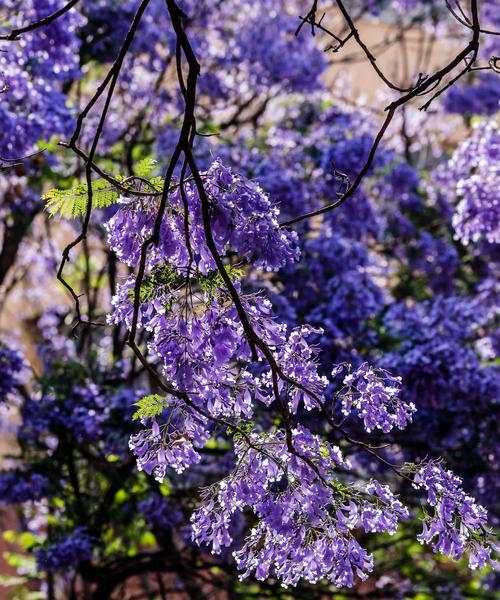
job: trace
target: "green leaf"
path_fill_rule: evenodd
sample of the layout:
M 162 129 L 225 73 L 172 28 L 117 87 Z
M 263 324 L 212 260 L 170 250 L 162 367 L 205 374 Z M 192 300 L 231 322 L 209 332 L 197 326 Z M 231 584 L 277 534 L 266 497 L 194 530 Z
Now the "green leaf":
M 30 532 L 18 532 L 14 530 L 7 530 L 3 532 L 3 537 L 8 543 L 17 545 L 23 550 L 28 550 L 38 543 L 42 540 L 41 536 L 38 536 Z
M 158 416 L 163 412 L 164 408 L 168 407 L 168 403 L 166 399 L 157 394 L 153 394 L 144 397 L 133 405 L 138 407 L 132 418 L 135 420 Z
M 217 269 L 209 272 L 206 276 L 201 276 L 199 279 L 199 285 L 202 292 L 208 296 L 210 300 L 214 299 L 218 291 L 225 288 L 225 284 L 221 274 Z M 232 282 L 240 279 L 243 275 L 243 269 L 229 265 L 225 265 L 225 270 Z
M 114 499 L 117 504 L 122 504 L 129 498 L 129 494 L 123 489 L 121 489 L 116 492 Z
M 6 563 L 10 566 L 16 569 L 22 569 L 26 575 L 31 576 L 36 573 L 36 559 L 32 556 L 27 556 L 24 554 L 15 553 L 11 552 L 3 552 L 2 556 Z
M 229 426 L 226 428 L 228 434 L 232 434 L 235 441 L 240 441 L 238 440 L 245 439 L 243 433 L 249 434 L 252 433 L 255 427 L 255 423 L 252 421 L 248 421 L 244 422 L 238 423 L 238 431 Z
M 140 160 L 134 167 L 134 171 L 138 177 L 147 178 L 150 176 L 157 164 L 156 160 L 150 157 Z
M 155 546 L 157 543 L 156 539 L 153 533 L 148 531 L 149 532 L 144 532 L 141 537 L 139 543 L 144 546 Z
M 58 214 L 69 219 L 73 219 L 86 214 L 88 199 L 88 185 L 82 182 L 69 189 L 52 189 L 41 197 L 46 203 L 46 207 L 52 217 Z M 98 179 L 92 182 L 92 190 L 93 194 L 92 203 L 92 208 L 104 208 L 116 203 L 118 197 L 118 193 L 114 187 L 107 181 L 103 179 Z
M 139 297 L 141 303 L 151 301 L 170 292 L 174 285 L 178 279 L 178 275 L 176 271 L 169 266 L 165 265 L 157 269 L 150 275 L 144 278 L 141 284 Z M 134 290 L 130 290 L 130 297 L 133 302 L 134 299 Z

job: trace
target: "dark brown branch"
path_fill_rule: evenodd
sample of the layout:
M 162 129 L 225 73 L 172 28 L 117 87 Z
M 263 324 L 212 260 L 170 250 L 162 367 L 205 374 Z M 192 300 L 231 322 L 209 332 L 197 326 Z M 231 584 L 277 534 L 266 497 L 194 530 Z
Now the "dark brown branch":
M 381 141 L 398 108 L 402 106 L 414 98 L 431 92 L 440 85 L 444 78 L 456 68 L 462 61 L 466 60 L 466 65 L 451 81 L 438 91 L 422 106 L 420 110 L 426 110 L 435 99 L 469 71 L 478 54 L 480 29 L 477 4 L 477 0 L 471 0 L 471 13 L 473 17 L 473 35 L 467 46 L 444 67 L 430 76 L 420 74 L 416 85 L 405 94 L 386 107 L 387 116 L 375 138 L 368 157 L 353 184 L 338 200 L 317 210 L 303 214 L 282 224 L 282 226 L 289 226 L 332 210 L 342 205 L 356 190 L 369 170 Z M 336 0 L 342 11 L 343 4 L 342 0 Z M 472 56 L 467 63 L 467 59 L 472 52 Z M 348 22 L 352 20 L 347 14 Z M 387 81 L 382 77 L 383 81 L 388 85 Z
M 393 83 L 389 80 L 378 66 L 375 57 L 363 41 L 349 13 L 346 9 L 342 0 L 336 0 L 338 7 L 347 23 L 354 38 L 360 47 L 361 48 L 377 74 L 390 89 L 401 92 L 407 92 L 412 88 L 403 88 Z
M 379 145 L 395 113 L 395 109 L 390 109 L 387 114 L 382 126 L 376 136 L 367 159 L 361 170 L 351 186 L 347 190 L 338 200 L 317 210 L 306 213 L 292 219 L 281 224 L 282 227 L 293 225 L 304 220 L 330 211 L 342 205 L 347 199 L 351 197 L 360 185 L 371 166 L 375 157 Z
M 9 34 L 0 36 L 0 40 L 4 40 L 13 41 L 19 38 L 20 35 L 37 29 L 44 26 L 48 25 L 59 18 L 77 4 L 79 0 L 70 0 L 67 4 L 57 11 L 46 17 L 35 22 L 33 22 L 23 27 L 12 30 Z
M 136 13 L 118 56 L 105 79 L 87 106 L 80 114 L 77 120 L 77 125 L 68 146 L 74 150 L 85 117 L 109 84 L 109 88 L 105 102 L 85 167 L 88 198 L 82 229 L 79 235 L 70 243 L 63 250 L 61 263 L 57 274 L 57 278 L 69 292 L 75 303 L 76 316 L 77 320 L 73 330 L 74 334 L 79 324 L 98 325 L 102 324 L 82 320 L 79 297 L 63 275 L 65 264 L 69 261 L 71 250 L 86 238 L 89 223 L 92 209 L 93 194 L 92 187 L 92 165 L 107 114 L 124 59 L 132 42 L 150 0 L 143 0 Z

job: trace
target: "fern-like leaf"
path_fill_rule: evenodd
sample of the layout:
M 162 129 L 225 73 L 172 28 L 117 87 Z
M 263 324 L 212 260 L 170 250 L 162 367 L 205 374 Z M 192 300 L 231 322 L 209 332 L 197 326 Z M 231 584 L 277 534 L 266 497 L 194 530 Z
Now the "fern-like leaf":
M 52 189 L 42 197 L 51 216 L 59 214 L 64 217 L 72 219 L 76 218 L 85 214 L 87 208 L 88 196 L 88 187 L 86 183 L 79 183 L 71 189 L 64 190 L 62 189 Z M 92 188 L 93 196 L 92 200 L 93 208 L 105 208 L 115 203 L 118 198 L 118 193 L 109 182 L 103 179 L 98 179 L 92 182 Z
M 168 403 L 166 399 L 157 394 L 153 394 L 144 397 L 133 405 L 138 407 L 133 415 L 133 420 L 152 418 L 161 414 L 166 407 L 168 407 Z
M 46 207 L 51 216 L 60 215 L 67 218 L 73 219 L 85 215 L 88 201 L 88 187 L 86 182 L 81 182 L 69 189 L 52 189 L 41 197 L 46 203 Z M 93 194 L 92 203 L 92 208 L 105 208 L 117 202 L 120 193 L 106 179 L 97 179 L 92 182 L 92 190 Z M 149 179 L 152 186 L 161 188 L 163 181 L 162 177 L 157 177 L 150 179 L 152 173 L 158 162 L 151 157 L 140 160 L 135 167 L 136 175 L 144 179 Z M 124 179 L 122 177 L 117 177 L 118 182 Z M 133 196 L 133 189 L 129 191 Z
M 134 167 L 134 170 L 137 176 L 143 178 L 149 178 L 157 164 L 156 160 L 150 157 L 148 157 L 139 161 Z
M 162 296 L 168 295 L 179 281 L 176 271 L 168 265 L 165 265 L 155 270 L 151 275 L 145 277 L 141 284 L 139 298 L 141 303 L 150 302 Z M 129 294 L 132 302 L 134 299 L 134 290 L 130 290 Z
M 199 277 L 199 284 L 201 291 L 209 297 L 209 300 L 213 300 L 220 291 L 225 289 L 225 284 L 223 278 L 218 270 L 212 270 L 207 275 Z M 239 280 L 243 275 L 243 269 L 230 265 L 226 265 L 225 270 L 232 282 Z

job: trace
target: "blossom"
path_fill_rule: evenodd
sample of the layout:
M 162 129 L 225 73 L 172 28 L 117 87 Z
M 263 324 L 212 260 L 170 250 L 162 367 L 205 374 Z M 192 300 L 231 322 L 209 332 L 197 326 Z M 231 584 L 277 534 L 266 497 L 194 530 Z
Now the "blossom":
M 15 504 L 30 501 L 36 501 L 48 495 L 49 491 L 49 480 L 44 475 L 34 472 L 28 472 L 18 469 L 0 472 L 0 502 L 4 504 Z
M 413 403 L 407 403 L 400 399 L 401 378 L 393 376 L 383 369 L 370 367 L 367 363 L 363 363 L 357 370 L 345 376 L 343 383 L 343 388 L 340 395 L 343 415 L 349 415 L 353 409 L 363 421 L 365 429 L 369 432 L 376 428 L 381 429 L 385 434 L 395 428 L 404 429 L 411 420 L 416 408 Z M 333 372 L 337 374 L 337 369 Z
M 77 527 L 71 534 L 61 537 L 54 542 L 40 548 L 34 550 L 38 566 L 41 570 L 50 571 L 64 570 L 75 567 L 80 563 L 91 559 L 93 555 L 95 540 L 88 534 L 86 529 L 82 527 Z
M 0 403 L 6 401 L 15 391 L 20 382 L 20 380 L 25 363 L 23 358 L 18 351 L 0 344 Z
M 199 462 L 200 456 L 195 447 L 203 446 L 209 434 L 203 419 L 172 402 L 168 410 L 169 414 L 166 424 L 158 424 L 157 420 L 152 420 L 151 428 L 145 428 L 130 436 L 129 446 L 136 458 L 138 469 L 154 476 L 156 480 L 162 482 L 165 477 L 167 465 L 181 474 L 187 467 Z
M 414 487 L 425 490 L 427 494 L 427 500 L 433 512 L 423 520 L 423 532 L 416 537 L 422 543 L 430 543 L 436 552 L 440 552 L 456 560 L 468 552 L 469 557 L 469 567 L 474 568 L 483 568 L 487 563 L 492 564 L 491 553 L 491 543 L 486 529 L 487 523 L 487 511 L 462 489 L 462 480 L 437 462 L 430 461 L 420 466 L 414 476 Z
M 493 244 L 500 242 L 500 191 L 500 172 L 498 167 L 500 156 L 500 138 L 497 124 L 493 118 L 489 118 L 475 124 L 473 134 L 470 138 L 460 144 L 446 166 L 439 167 L 437 171 L 437 188 L 450 204 L 456 206 L 453 221 L 456 237 L 466 244 L 471 242 L 476 243 L 482 238 Z
M 364 580 L 373 567 L 373 559 L 362 547 L 351 532 L 361 526 L 367 531 L 387 531 L 394 533 L 399 519 L 408 517 L 408 511 L 386 486 L 373 481 L 368 485 L 364 494 L 340 481 L 335 474 L 336 467 L 350 468 L 350 464 L 342 455 L 339 448 L 323 441 L 301 425 L 292 431 L 293 452 L 283 431 L 250 435 L 250 446 L 245 438 L 240 438 L 236 446 L 237 466 L 228 477 L 203 493 L 203 504 L 192 516 L 193 538 L 199 543 L 209 544 L 214 553 L 219 553 L 223 547 L 232 544 L 229 528 L 234 515 L 250 507 L 257 519 L 257 523 L 251 530 L 242 547 L 233 553 L 243 578 L 253 573 L 257 579 L 264 580 L 273 574 L 285 586 L 296 585 L 300 578 L 314 583 L 324 578 L 338 586 L 353 587 L 355 575 Z

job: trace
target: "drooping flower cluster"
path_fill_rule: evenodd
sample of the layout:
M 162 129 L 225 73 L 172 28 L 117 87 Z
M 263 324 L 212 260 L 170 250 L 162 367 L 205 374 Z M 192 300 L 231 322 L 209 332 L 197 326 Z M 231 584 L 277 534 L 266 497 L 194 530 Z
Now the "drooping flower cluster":
M 462 487 L 462 480 L 450 471 L 443 468 L 440 463 L 430 461 L 426 463 L 417 470 L 414 477 L 414 487 L 426 490 L 428 503 L 433 509 L 433 513 L 426 517 L 423 523 L 423 532 L 418 536 L 419 542 L 432 544 L 433 549 L 456 560 L 468 552 L 470 568 L 483 568 L 487 563 L 492 563 L 491 554 L 492 549 L 487 530 L 487 511 L 470 496 L 465 493 Z
M 213 237 L 219 254 L 225 254 L 230 248 L 251 262 L 254 266 L 274 270 L 298 258 L 299 252 L 296 246 L 297 234 L 279 228 L 277 218 L 279 212 L 276 206 L 257 184 L 235 173 L 216 160 L 203 176 L 206 191 L 210 203 Z M 185 231 L 183 198 L 179 186 L 170 192 L 168 210 L 161 224 L 159 244 L 148 252 L 147 263 L 150 268 L 167 260 L 174 268 L 187 269 L 189 262 L 186 234 L 190 235 L 190 244 L 196 260 L 196 266 L 205 274 L 216 267 L 213 257 L 209 253 L 205 236 L 201 205 L 197 188 L 191 183 L 184 183 L 184 189 L 189 217 L 189 230 Z M 109 234 L 108 239 L 110 246 L 121 260 L 130 266 L 136 266 L 139 260 L 142 242 L 152 235 L 159 203 L 149 200 L 131 200 L 123 199 L 121 208 L 106 225 Z
M 182 191 L 177 188 L 171 194 L 166 216 L 161 223 L 159 244 L 148 251 L 148 270 L 139 292 L 138 325 L 152 332 L 150 351 L 161 359 L 163 373 L 178 392 L 190 395 L 196 407 L 209 411 L 211 417 L 253 415 L 252 398 L 259 398 L 267 403 L 267 386 L 254 377 L 246 366 L 251 362 L 252 352 L 235 305 L 231 302 L 206 241 L 201 203 L 194 185 L 186 185 Z M 296 259 L 295 236 L 280 228 L 277 221 L 278 211 L 258 185 L 234 174 L 217 160 L 203 176 L 210 205 L 210 223 L 215 246 L 220 256 L 234 251 L 257 266 L 266 269 L 275 269 Z M 322 386 L 313 361 L 302 367 L 299 359 L 311 358 L 315 353 L 304 340 L 309 330 L 287 332 L 287 327 L 272 320 L 270 302 L 260 295 L 242 293 L 237 268 L 229 266 L 225 269 L 241 298 L 242 306 L 255 333 L 271 349 L 286 375 L 301 378 L 302 385 L 314 384 L 317 392 Z M 123 205 L 107 224 L 110 245 L 120 259 L 133 267 L 139 261 L 142 242 L 152 234 L 158 204 L 150 201 L 133 200 Z M 115 310 L 110 320 L 117 323 L 124 322 L 130 327 L 133 317 L 135 277 L 131 276 L 121 285 L 113 302 Z M 151 448 L 158 457 L 160 437 L 157 424 L 147 433 L 138 434 L 131 442 L 142 465 L 150 472 L 158 466 L 151 463 Z M 196 434 L 199 445 L 206 438 L 197 424 L 194 431 L 183 431 L 187 439 Z M 185 468 L 185 463 L 169 455 L 177 469 Z M 198 415 L 188 428 L 204 420 Z M 194 458 L 190 447 L 188 463 Z M 177 454 L 184 447 L 175 444 Z M 163 453 L 158 460 L 164 464 Z
M 182 191 L 177 187 L 171 194 L 166 216 L 161 222 L 159 241 L 147 254 L 148 269 L 137 294 L 135 277 L 131 276 L 121 285 L 113 301 L 115 309 L 110 318 L 111 322 L 132 324 L 135 297 L 139 297 L 137 323 L 152 333 L 148 349 L 160 359 L 163 373 L 183 402 L 190 398 L 188 407 L 175 402 L 168 405 L 174 414 L 182 413 L 182 418 L 173 421 L 167 414 L 168 428 L 153 421 L 151 428 L 132 436 L 130 444 L 141 468 L 163 480 L 167 464 L 179 471 L 200 460 L 194 446 L 203 447 L 208 435 L 210 418 L 253 417 L 255 399 L 268 405 L 286 396 L 291 413 L 296 413 L 302 404 L 307 410 L 320 409 L 325 401 L 323 394 L 330 382 L 318 374 L 317 349 L 309 344 L 308 338 L 323 332 L 306 326 L 290 329 L 272 319 L 270 302 L 258 294 L 243 294 L 239 281 L 233 283 L 251 327 L 273 356 L 276 367 L 265 366 L 264 371 L 257 375 L 249 368 L 252 361 L 252 351 L 235 304 L 231 300 L 206 241 L 201 203 L 195 186 L 186 183 Z M 210 204 L 210 223 L 217 252 L 223 255 L 234 252 L 261 268 L 274 270 L 296 259 L 295 238 L 277 225 L 278 210 L 256 184 L 234 174 L 217 160 L 203 176 Z M 125 202 L 107 224 L 110 245 L 119 258 L 132 267 L 138 264 L 143 243 L 153 232 L 157 201 L 132 200 Z M 388 373 L 384 383 L 367 368 L 366 374 L 358 374 L 359 391 L 365 423 L 375 423 L 386 432 L 395 424 L 402 429 L 411 416 L 412 407 L 398 404 L 398 388 L 390 385 Z M 235 268 L 227 266 L 227 275 L 235 279 Z
M 402 378 L 393 376 L 383 369 L 375 369 L 364 362 L 355 372 L 349 374 L 344 378 L 341 396 L 342 414 L 349 415 L 353 409 L 357 412 L 359 418 L 363 420 L 365 429 L 369 432 L 377 428 L 387 433 L 395 427 L 403 430 L 412 419 L 412 415 L 416 410 L 415 404 L 403 402 L 399 397 Z M 340 369 L 336 368 L 332 375 L 337 375 Z
M 138 300 L 137 324 L 150 332 L 149 352 L 160 360 L 162 372 L 173 389 L 167 399 L 141 400 L 142 422 L 151 424 L 130 437 L 130 446 L 139 467 L 162 483 L 169 467 L 180 473 L 201 460 L 200 453 L 216 424 L 235 418 L 253 418 L 257 400 L 278 409 L 286 400 L 289 413 L 322 408 L 329 381 L 318 374 L 317 350 L 307 339 L 323 332 L 305 325 L 291 329 L 273 320 L 270 302 L 258 294 L 244 294 L 234 266 L 225 267 L 252 329 L 271 354 L 255 372 L 250 344 L 236 307 L 227 290 L 206 239 L 207 223 L 197 188 L 188 183 L 181 189 L 177 186 L 170 195 L 165 218 L 161 221 L 159 243 L 148 251 L 146 274 L 139 288 L 133 274 L 121 285 L 113 301 L 115 309 L 109 320 L 131 326 L 134 316 L 134 302 Z M 387 488 L 374 483 L 368 489 L 377 501 L 361 499 L 358 493 L 346 492 L 340 505 L 334 491 L 340 484 L 332 474 L 333 466 L 350 467 L 337 450 L 303 426 L 268 434 L 259 434 L 235 425 L 233 430 L 237 465 L 235 472 L 216 486 L 219 491 L 193 518 L 193 538 L 198 542 L 211 542 L 216 552 L 231 543 L 231 516 L 252 505 L 260 519 L 241 550 L 235 554 L 239 568 L 247 574 L 256 570 L 258 579 L 275 572 L 285 585 L 295 585 L 302 576 L 312 582 L 324 577 L 340 585 L 353 585 L 355 571 L 365 577 L 373 562 L 352 535 L 351 530 L 360 525 L 367 531 L 395 531 L 397 519 L 408 514 Z M 236 175 L 217 161 L 202 175 L 209 200 L 209 222 L 217 252 L 223 256 L 235 254 L 268 271 L 293 262 L 297 255 L 294 237 L 278 226 L 278 212 L 256 184 Z M 384 371 L 373 371 L 364 364 L 347 385 L 345 404 L 356 404 L 366 424 L 388 431 L 394 426 L 403 428 L 411 418 L 413 407 L 399 404 L 397 380 Z M 111 246 L 121 260 L 133 267 L 139 263 L 142 243 L 152 235 L 158 202 L 132 199 L 124 202 L 106 226 Z M 258 539 L 270 540 L 256 552 Z
M 242 547 L 233 553 L 243 578 L 254 573 L 257 579 L 264 580 L 273 575 L 279 578 L 285 586 L 294 585 L 302 578 L 313 583 L 325 578 L 339 586 L 353 586 L 355 574 L 364 579 L 372 568 L 373 559 L 359 544 L 352 532 L 359 527 L 367 531 L 386 531 L 394 534 L 399 519 L 408 517 L 408 511 L 386 487 L 374 482 L 368 484 L 364 494 L 338 480 L 335 474 L 335 467 L 350 468 L 349 462 L 344 459 L 339 449 L 299 426 L 291 432 L 291 441 L 283 430 L 240 437 L 236 445 L 237 466 L 227 478 L 204 492 L 204 505 L 192 516 L 193 536 L 197 542 L 210 545 L 214 553 L 219 553 L 223 547 L 232 544 L 229 527 L 234 515 L 250 508 L 257 518 L 257 523 L 251 530 Z
M 277 344 L 278 349 L 276 356 L 279 365 L 284 375 L 292 381 L 300 383 L 301 387 L 292 386 L 288 391 L 289 405 L 291 413 L 297 413 L 300 404 L 307 410 L 318 409 L 320 405 L 317 400 L 324 401 L 323 393 L 329 384 L 328 379 L 318 374 L 317 356 L 320 350 L 306 340 L 315 334 L 321 334 L 323 330 L 304 325 L 303 326 L 292 329 L 288 338 Z M 268 391 L 268 397 L 263 396 L 261 392 L 257 390 L 257 397 L 267 404 L 273 402 L 273 385 L 271 373 L 267 371 L 259 381 Z M 279 381 L 278 386 L 280 393 L 284 386 L 283 382 Z
M 171 401 L 168 407 L 167 423 L 160 426 L 157 421 L 153 420 L 151 428 L 142 429 L 130 437 L 129 446 L 136 458 L 138 469 L 154 476 L 156 480 L 162 482 L 166 474 L 167 466 L 174 469 L 181 474 L 186 468 L 200 461 L 200 456 L 195 447 L 202 447 L 210 435 L 206 428 L 206 419 L 201 418 L 193 412 L 189 412 L 177 402 Z
M 216 160 L 207 172 L 206 183 L 206 190 L 212 203 L 213 211 L 211 223 L 214 238 L 220 253 L 227 251 L 228 247 L 249 261 L 256 267 L 261 267 L 267 270 L 276 270 L 296 260 L 299 256 L 296 233 L 279 227 L 278 222 L 279 209 L 262 190 L 258 184 L 232 172 Z M 194 206 L 200 207 L 199 203 Z

